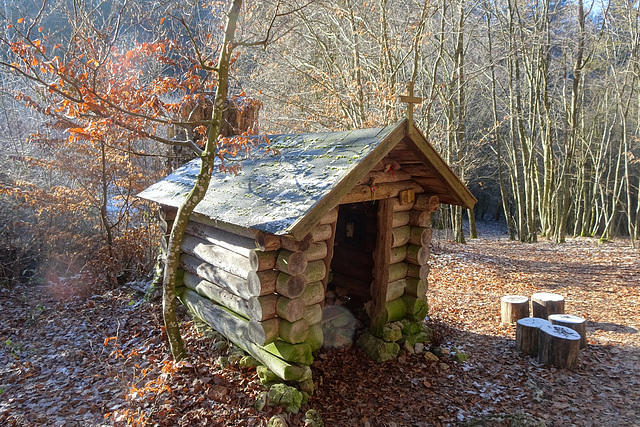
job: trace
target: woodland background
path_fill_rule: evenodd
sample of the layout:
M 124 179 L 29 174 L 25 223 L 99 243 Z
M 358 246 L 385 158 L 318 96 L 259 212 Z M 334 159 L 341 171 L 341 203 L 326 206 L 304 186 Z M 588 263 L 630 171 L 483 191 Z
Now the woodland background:
M 532 1 L 293 0 L 260 2 L 244 6 L 239 32 L 245 37 L 267 33 L 269 44 L 242 47 L 233 65 L 231 91 L 237 104 L 260 106 L 260 134 L 349 129 L 389 125 L 404 117 L 404 108 L 396 99 L 406 91 L 406 82 L 414 81 L 415 95 L 426 98 L 413 115 L 419 127 L 479 200 L 473 212 L 466 212 L 474 235 L 474 216 L 507 222 L 510 238 L 532 243 L 541 237 L 563 242 L 567 236 L 629 237 L 632 244 L 640 237 L 640 51 L 640 5 L 636 2 Z M 224 2 L 98 1 L 4 1 L 2 5 L 0 120 L 0 280 L 39 279 L 117 285 L 149 273 L 156 261 L 158 232 L 153 209 L 134 197 L 136 193 L 168 173 L 183 156 L 165 144 L 177 127 L 196 139 L 201 129 L 168 125 L 189 106 L 202 102 L 216 85 L 204 74 L 203 64 L 218 51 Z M 157 115 L 120 128 L 112 126 L 119 117 L 97 120 L 101 106 L 80 111 L 56 96 L 55 90 L 64 84 L 46 73 L 51 64 L 64 66 L 73 78 L 106 88 L 129 109 L 143 107 Z M 438 225 L 453 228 L 456 241 L 464 241 L 462 209 L 442 210 Z M 45 47 L 52 53 L 50 62 L 32 52 Z

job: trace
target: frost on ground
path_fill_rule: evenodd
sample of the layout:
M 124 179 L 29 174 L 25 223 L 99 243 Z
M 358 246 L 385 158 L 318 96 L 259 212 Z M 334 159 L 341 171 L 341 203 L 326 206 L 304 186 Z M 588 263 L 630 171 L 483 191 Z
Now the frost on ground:
M 434 241 L 429 280 L 430 323 L 438 329 L 443 354 L 402 354 L 399 360 L 377 365 L 355 348 L 322 350 L 312 367 L 317 389 L 309 404 L 321 414 L 327 426 L 449 426 L 498 413 L 529 414 L 544 420 L 550 426 L 637 425 L 640 418 L 640 321 L 637 313 L 640 309 L 640 253 L 621 240 L 600 245 L 596 239 L 576 238 L 561 246 L 544 241 L 534 245 L 509 242 L 499 230 L 485 239 L 472 240 L 464 246 L 439 238 Z M 252 407 L 261 390 L 254 369 L 236 366 L 224 339 L 195 327 L 184 312 L 184 333 L 191 357 L 189 366 L 179 369 L 170 364 L 157 304 L 141 303 L 142 294 L 123 289 L 88 298 L 55 299 L 53 293 L 42 287 L 17 286 L 0 288 L 0 425 L 116 425 L 147 419 L 151 425 L 233 425 L 262 426 L 280 409 L 269 407 L 260 413 Z M 514 351 L 515 327 L 499 327 L 501 296 L 513 294 L 529 296 L 537 292 L 551 292 L 565 296 L 566 312 L 588 320 L 588 347 L 581 351 L 578 369 L 573 372 L 539 365 L 535 360 Z M 450 356 L 459 348 L 471 357 L 466 363 L 455 363 Z M 304 407 L 300 414 L 288 416 L 289 426 L 301 426 Z

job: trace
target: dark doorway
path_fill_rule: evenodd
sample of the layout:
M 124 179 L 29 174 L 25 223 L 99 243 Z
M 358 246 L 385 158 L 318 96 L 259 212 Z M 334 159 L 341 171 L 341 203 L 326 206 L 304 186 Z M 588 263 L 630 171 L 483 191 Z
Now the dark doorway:
M 371 294 L 370 290 L 373 279 L 373 270 L 374 266 L 373 255 L 376 242 L 377 220 L 377 204 L 368 202 L 340 205 L 336 229 L 335 245 L 331 268 L 333 274 L 332 287 L 338 296 L 347 296 L 356 305 L 363 305 L 371 299 Z

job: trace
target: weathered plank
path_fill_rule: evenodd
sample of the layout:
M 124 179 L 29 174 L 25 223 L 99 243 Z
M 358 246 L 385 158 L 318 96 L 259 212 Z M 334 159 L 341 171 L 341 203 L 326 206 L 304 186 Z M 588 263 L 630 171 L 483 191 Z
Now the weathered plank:
M 395 182 L 409 180 L 411 179 L 411 176 L 403 170 L 393 171 L 390 170 L 385 172 L 383 171 L 371 171 L 361 179 L 358 183 L 358 185 L 371 185 L 372 183 L 375 185 L 383 183 Z

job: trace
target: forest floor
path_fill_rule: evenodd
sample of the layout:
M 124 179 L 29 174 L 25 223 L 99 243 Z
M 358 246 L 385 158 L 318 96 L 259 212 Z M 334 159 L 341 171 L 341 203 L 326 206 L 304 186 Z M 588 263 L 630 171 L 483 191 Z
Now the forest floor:
M 479 232 L 487 237 L 459 245 L 438 237 L 434 240 L 429 281 L 430 322 L 437 330 L 443 349 L 461 350 L 471 357 L 466 363 L 455 363 L 445 353 L 438 362 L 427 360 L 423 354 L 403 354 L 398 360 L 377 365 L 355 348 L 322 350 L 312 367 L 318 390 L 300 414 L 289 416 L 289 426 L 302 426 L 302 412 L 311 406 L 320 412 L 327 426 L 452 426 L 476 417 L 497 413 L 526 413 L 544 420 L 548 426 L 640 426 L 640 252 L 621 240 L 600 244 L 597 239 L 575 238 L 560 246 L 544 240 L 534 245 L 511 242 L 493 228 L 480 225 Z M 141 294 L 121 289 L 86 298 L 70 297 L 71 290 L 61 285 L 38 286 L 14 285 L 0 287 L 0 425 L 120 425 L 148 421 L 150 425 L 231 425 L 264 426 L 277 407 L 258 412 L 252 407 L 261 389 L 254 369 L 220 365 L 220 356 L 229 354 L 224 341 L 206 340 L 184 312 L 184 334 L 191 356 L 188 364 L 177 367 L 170 361 L 161 331 L 160 305 L 143 301 Z M 581 351 L 578 368 L 574 372 L 546 367 L 514 350 L 515 327 L 499 327 L 500 297 L 511 294 L 529 295 L 543 290 L 564 295 L 567 313 L 587 318 L 588 347 Z

